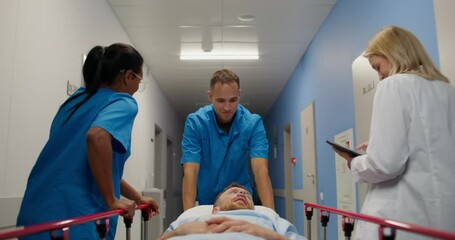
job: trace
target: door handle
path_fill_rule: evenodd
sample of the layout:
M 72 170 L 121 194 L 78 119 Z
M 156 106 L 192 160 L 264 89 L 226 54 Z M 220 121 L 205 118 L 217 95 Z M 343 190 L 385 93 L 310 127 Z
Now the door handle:
M 307 177 L 311 177 L 312 179 L 312 183 L 315 184 L 315 174 L 306 174 Z

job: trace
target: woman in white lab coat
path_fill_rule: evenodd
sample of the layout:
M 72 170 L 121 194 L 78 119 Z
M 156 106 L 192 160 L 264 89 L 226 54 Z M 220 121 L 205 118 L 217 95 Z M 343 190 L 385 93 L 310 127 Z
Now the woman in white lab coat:
M 358 147 L 365 149 L 368 154 L 353 158 L 335 149 L 339 155 L 345 158 L 356 180 L 368 183 L 368 191 L 362 209 L 362 213 L 379 217 L 396 220 L 449 231 L 453 231 L 455 227 L 455 165 L 455 87 L 450 84 L 448 79 L 436 68 L 420 42 L 411 32 L 396 26 L 389 26 L 380 30 L 370 41 L 364 55 L 379 75 L 380 81 L 374 98 L 369 143 Z M 356 239 L 378 239 L 378 225 L 359 221 L 356 225 Z M 421 235 L 411 234 L 398 230 L 396 239 L 429 239 Z

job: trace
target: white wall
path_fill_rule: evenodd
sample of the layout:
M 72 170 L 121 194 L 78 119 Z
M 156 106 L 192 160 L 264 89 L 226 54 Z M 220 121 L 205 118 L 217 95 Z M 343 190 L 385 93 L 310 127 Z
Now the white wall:
M 1 198 L 10 199 L 23 196 L 28 175 L 39 153 L 47 140 L 51 122 L 59 106 L 66 98 L 66 81 L 80 86 L 81 80 L 82 55 L 88 52 L 94 45 L 109 45 L 115 42 L 131 43 L 128 37 L 105 0 L 0 0 L 0 204 L 0 212 L 9 207 L 2 204 Z M 133 131 L 132 148 L 133 153 L 127 163 L 124 178 L 139 190 L 145 189 L 146 177 L 153 172 L 153 145 L 150 140 L 154 135 L 155 122 L 161 127 L 165 135 L 174 138 L 177 152 L 176 159 L 180 159 L 180 142 L 183 124 L 164 96 L 150 73 L 146 77 L 148 84 L 146 91 L 134 94 L 139 104 L 139 111 Z M 140 222 L 135 220 L 134 228 L 140 227 Z M 132 234 L 139 232 L 133 229 Z
M 455 47 L 453 43 L 455 40 L 455 29 L 453 23 L 453 11 L 455 8 L 455 1 L 451 0 L 434 0 L 434 4 L 436 25 L 439 52 L 440 68 L 442 72 L 445 76 L 449 78 L 451 84 L 455 85 L 455 68 L 453 67 L 455 60 Z

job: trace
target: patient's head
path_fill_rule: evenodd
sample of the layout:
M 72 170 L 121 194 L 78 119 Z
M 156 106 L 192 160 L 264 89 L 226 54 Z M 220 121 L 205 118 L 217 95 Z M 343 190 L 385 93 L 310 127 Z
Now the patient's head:
M 212 213 L 215 213 L 219 211 L 224 211 L 244 209 L 249 209 L 254 210 L 254 205 L 251 194 L 250 195 L 249 191 L 242 186 L 236 183 L 232 183 L 223 190 L 217 197 L 213 207 Z

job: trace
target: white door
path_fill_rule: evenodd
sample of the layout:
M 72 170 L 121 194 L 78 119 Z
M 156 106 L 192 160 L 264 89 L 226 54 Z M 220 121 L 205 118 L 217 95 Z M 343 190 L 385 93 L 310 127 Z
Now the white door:
M 366 58 L 361 55 L 355 59 L 352 64 L 353 84 L 355 107 L 356 136 L 357 144 L 360 144 L 368 140 L 371 120 L 372 108 L 376 87 L 379 83 L 379 79 L 377 74 L 370 65 L 367 58 Z M 367 184 L 359 184 L 359 201 L 361 207 L 362 205 L 366 194 Z
M 284 137 L 284 156 L 285 178 L 285 189 L 286 219 L 292 223 L 294 223 L 294 219 L 293 196 L 293 166 L 291 162 L 292 154 L 291 145 L 292 147 L 291 141 L 292 137 L 290 124 L 288 124 L 283 133 Z
M 337 208 L 343 210 L 347 211 L 356 212 L 356 185 L 352 174 L 348 167 L 347 168 L 346 160 L 338 155 L 339 154 L 334 153 L 335 157 L 334 159 L 334 163 L 336 167 L 336 176 L 337 198 Z M 352 128 L 335 135 L 335 142 L 349 149 L 354 149 L 353 134 L 353 130 Z M 338 219 L 338 239 L 341 240 L 345 239 L 344 234 L 342 227 L 342 219 L 341 215 L 337 215 Z
M 317 198 L 317 184 L 316 165 L 315 142 L 314 114 L 314 102 L 311 102 L 301 113 L 301 125 L 302 147 L 303 186 L 304 202 L 318 203 Z M 318 211 L 314 210 L 312 219 L 311 224 L 311 236 L 308 236 L 308 229 L 305 228 L 305 237 L 313 239 L 318 239 L 318 230 L 319 222 Z

